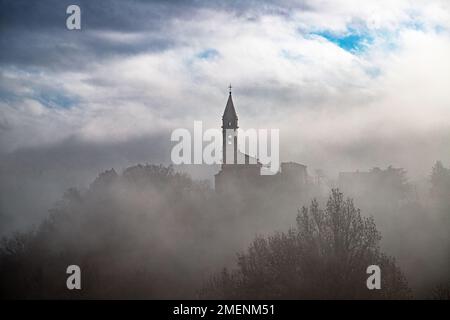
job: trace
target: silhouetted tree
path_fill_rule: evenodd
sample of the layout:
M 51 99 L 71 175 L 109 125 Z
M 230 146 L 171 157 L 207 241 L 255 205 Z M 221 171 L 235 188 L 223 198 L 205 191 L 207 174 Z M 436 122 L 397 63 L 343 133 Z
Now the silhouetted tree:
M 450 199 L 450 170 L 444 167 L 441 161 L 437 161 L 433 167 L 430 179 L 431 183 L 431 193 L 433 197 L 441 199 Z
M 112 169 L 100 174 L 85 192 L 72 188 L 67 190 L 61 200 L 51 209 L 48 218 L 36 228 L 28 232 L 15 234 L 2 240 L 0 244 L 0 298 L 144 298 L 189 297 L 195 283 L 193 270 L 186 267 L 189 263 L 189 257 L 182 253 L 187 252 L 195 257 L 203 253 L 201 244 L 206 227 L 203 223 L 210 224 L 207 217 L 213 210 L 214 191 L 206 184 L 192 181 L 187 175 L 175 172 L 171 166 L 137 165 L 126 169 L 120 176 Z M 66 290 L 66 267 L 72 264 L 80 265 L 82 272 L 82 290 L 78 292 Z
M 448 284 L 443 284 L 437 285 L 434 289 L 433 287 L 431 298 L 437 300 L 450 300 L 450 283 L 446 283 Z
M 200 292 L 200 297 L 234 299 L 294 299 L 315 298 L 326 299 L 381 298 L 385 299 L 400 298 L 410 298 L 411 292 L 402 273 L 393 259 L 381 253 L 379 249 L 380 235 L 372 218 L 362 218 L 359 209 L 355 208 L 351 199 L 344 200 L 341 192 L 333 189 L 325 208 L 321 209 L 317 201 L 313 200 L 309 208 L 303 208 L 297 218 L 297 227 L 285 233 L 278 233 L 266 238 L 260 237 L 256 238 L 246 252 L 238 255 L 238 268 L 231 272 L 225 270 L 221 273 L 212 277 Z M 382 272 L 382 281 L 381 290 L 368 290 L 366 284 L 366 268 L 370 265 L 379 265 Z

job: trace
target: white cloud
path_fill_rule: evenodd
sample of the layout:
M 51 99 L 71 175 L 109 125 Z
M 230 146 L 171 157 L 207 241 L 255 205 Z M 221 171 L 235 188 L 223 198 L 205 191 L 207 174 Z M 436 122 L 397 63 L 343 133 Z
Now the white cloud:
M 449 32 L 450 10 L 447 2 L 375 1 L 362 4 L 358 1 L 315 1 L 309 4 L 313 10 L 296 10 L 285 16 L 270 14 L 237 16 L 222 10 L 199 10 L 195 17 L 174 19 L 166 24 L 163 36 L 177 44 L 165 50 L 113 56 L 90 62 L 88 67 L 77 72 L 61 70 L 49 73 L 45 70 L 27 75 L 16 69 L 2 71 L 8 75 L 10 89 L 20 100 L 12 102 L 3 102 L 1 115 L 8 129 L 1 140 L 2 148 L 9 150 L 22 146 L 37 145 L 74 135 L 84 140 L 105 141 L 125 141 L 137 136 L 153 134 L 159 130 L 191 125 L 194 119 L 206 121 L 209 125 L 218 125 L 227 94 L 226 87 L 230 81 L 235 88 L 235 102 L 242 126 L 280 127 L 285 146 L 283 153 L 285 157 L 317 166 L 337 168 L 395 164 L 424 172 L 432 165 L 428 162 L 441 158 L 450 163 L 449 142 L 450 95 L 447 88 L 450 81 L 450 39 Z M 354 54 L 323 38 L 308 33 L 319 30 L 328 30 L 337 34 L 345 34 L 352 30 L 370 34 L 373 40 L 364 52 Z M 70 108 L 45 108 L 35 95 L 50 88 L 60 90 L 61 94 L 77 98 Z M 154 31 L 135 32 L 99 32 L 96 37 L 133 45 L 154 36 Z M 219 54 L 212 59 L 200 59 L 198 54 L 207 49 L 215 49 Z M 414 163 L 420 155 L 426 165 L 422 168 Z M 421 149 L 425 144 L 429 152 L 425 156 Z

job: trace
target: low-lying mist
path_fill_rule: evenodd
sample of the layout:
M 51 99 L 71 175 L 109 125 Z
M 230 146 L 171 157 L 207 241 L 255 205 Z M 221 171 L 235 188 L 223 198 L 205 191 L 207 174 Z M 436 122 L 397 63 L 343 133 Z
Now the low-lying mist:
M 246 252 L 252 257 L 251 241 L 295 230 L 303 206 L 309 206 L 314 197 L 324 208 L 332 188 L 324 182 L 318 183 L 311 179 L 308 189 L 298 193 L 286 190 L 279 190 L 270 194 L 261 194 L 254 190 L 248 190 L 245 195 L 228 192 L 226 196 L 213 190 L 210 182 L 193 180 L 186 174 L 174 171 L 172 167 L 149 165 L 136 165 L 118 173 L 113 169 L 104 171 L 85 189 L 70 188 L 52 208 L 44 222 L 27 232 L 16 233 L 3 239 L 0 260 L 1 296 L 5 298 L 198 298 L 203 287 L 224 267 L 231 271 L 241 265 L 235 253 Z M 380 249 L 377 242 L 373 243 L 373 252 L 384 252 L 393 257 L 392 268 L 405 275 L 405 284 L 411 288 L 415 298 L 431 298 L 437 285 L 445 285 L 449 282 L 450 246 L 449 232 L 450 209 L 450 171 L 438 163 L 433 168 L 429 187 L 422 190 L 407 183 L 402 172 L 400 181 L 382 181 L 365 189 L 341 186 L 345 197 L 352 196 L 356 208 L 361 208 L 362 217 L 373 216 L 375 225 L 381 236 Z M 82 271 L 82 290 L 77 292 L 66 290 L 66 267 L 73 264 L 79 265 Z M 355 298 L 362 297 L 351 293 L 351 283 L 344 281 L 343 297 Z M 311 296 L 303 294 L 299 297 L 326 297 L 317 292 Z

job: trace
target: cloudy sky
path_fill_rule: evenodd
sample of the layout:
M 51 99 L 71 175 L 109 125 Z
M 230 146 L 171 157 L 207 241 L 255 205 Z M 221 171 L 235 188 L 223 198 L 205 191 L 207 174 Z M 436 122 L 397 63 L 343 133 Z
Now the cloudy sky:
M 256 1 L 50 1 L 0 1 L 0 152 L 3 170 L 28 177 L 33 173 L 53 172 L 55 180 L 65 172 L 65 185 L 83 183 L 79 170 L 100 169 L 139 162 L 166 162 L 170 160 L 170 132 L 177 127 L 191 128 L 194 120 L 203 120 L 208 127 L 219 127 L 228 92 L 227 87 L 230 82 L 241 128 L 280 128 L 281 159 L 302 162 L 312 169 L 322 168 L 331 175 L 343 170 L 352 170 L 391 165 L 406 168 L 411 179 L 427 177 L 435 159 L 450 165 L 450 1 L 444 1 Z M 66 7 L 77 3 L 81 9 L 81 31 L 66 30 Z M 31 182 L 27 180 L 22 187 L 27 188 Z M 12 190 L 4 182 L 2 188 Z

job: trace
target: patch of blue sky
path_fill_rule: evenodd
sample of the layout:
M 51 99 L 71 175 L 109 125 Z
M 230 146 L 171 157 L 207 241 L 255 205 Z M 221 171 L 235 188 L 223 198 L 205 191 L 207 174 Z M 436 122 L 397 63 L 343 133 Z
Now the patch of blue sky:
M 56 109 L 59 108 L 64 109 L 68 109 L 75 105 L 78 101 L 78 99 L 72 96 L 68 96 L 57 92 L 39 92 L 41 93 L 35 95 L 34 98 L 40 102 L 43 105 L 48 108 L 52 108 Z
M 290 60 L 305 62 L 306 61 L 306 57 L 304 55 L 296 53 L 294 53 L 288 50 L 284 49 L 283 48 L 280 52 L 281 57 Z
M 13 101 L 17 101 L 19 100 L 16 94 L 13 93 L 7 90 L 3 90 L 0 86 L 0 101 L 3 102 L 8 103 Z
M 198 53 L 197 56 L 200 59 L 209 60 L 217 58 L 221 55 L 220 54 L 216 49 L 212 48 L 208 48 Z
M 364 69 L 365 73 L 371 77 L 372 78 L 376 78 L 380 76 L 381 75 L 381 71 L 380 68 L 376 67 L 368 67 Z
M 444 26 L 439 24 L 434 25 L 432 24 L 428 25 L 421 21 L 417 18 L 415 18 L 408 22 L 403 25 L 402 26 L 403 29 L 408 29 L 417 31 L 428 32 L 434 32 L 438 34 L 445 32 L 448 29 Z
M 405 24 L 405 26 L 406 28 L 416 30 L 421 31 L 425 30 L 425 26 L 424 26 L 423 22 L 417 20 L 413 20 Z
M 44 107 L 48 108 L 57 109 L 57 108 L 64 109 L 68 109 L 72 107 L 78 103 L 79 99 L 75 97 L 53 92 L 34 92 L 33 94 L 19 95 L 13 92 L 8 92 L 0 89 L 0 101 L 7 103 L 17 102 L 27 98 L 35 100 L 41 103 Z
M 436 25 L 434 28 L 434 32 L 438 34 L 440 34 L 446 32 L 447 30 L 444 26 L 440 25 Z
M 312 35 L 319 36 L 337 45 L 341 48 L 352 53 L 356 53 L 363 52 L 374 40 L 373 36 L 368 33 L 357 32 L 352 30 L 344 34 L 338 34 L 325 30 L 317 32 L 310 33 Z

